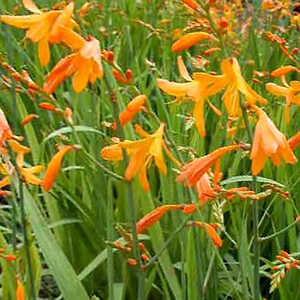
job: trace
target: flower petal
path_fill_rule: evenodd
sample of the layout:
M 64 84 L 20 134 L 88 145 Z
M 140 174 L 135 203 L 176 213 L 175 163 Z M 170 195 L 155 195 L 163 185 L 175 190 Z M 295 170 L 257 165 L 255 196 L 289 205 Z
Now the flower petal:
M 61 167 L 62 161 L 65 155 L 74 148 L 74 146 L 68 145 L 69 146 L 65 146 L 59 151 L 54 155 L 49 163 L 46 171 L 44 177 L 43 184 L 43 188 L 45 192 L 48 192 L 52 187 Z
M 50 50 L 48 41 L 47 37 L 46 37 L 39 41 L 38 46 L 38 53 L 40 62 L 42 66 L 46 66 L 49 64 L 50 60 Z
M 196 103 L 194 107 L 193 114 L 195 121 L 196 126 L 199 132 L 200 136 L 205 137 L 206 133 L 205 130 L 204 111 L 204 99 L 201 97 Z
M 33 1 L 34 0 L 22 0 L 23 6 L 29 11 L 35 14 L 40 14 L 41 12 L 40 10 Z

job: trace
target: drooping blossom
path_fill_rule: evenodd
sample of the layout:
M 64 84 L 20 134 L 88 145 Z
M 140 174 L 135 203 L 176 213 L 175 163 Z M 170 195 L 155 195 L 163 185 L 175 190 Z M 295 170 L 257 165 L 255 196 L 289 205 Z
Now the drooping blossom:
M 300 130 L 299 132 L 288 140 L 288 142 L 292 150 L 294 151 L 296 148 L 300 143 Z
M 210 224 L 199 221 L 192 221 L 188 223 L 187 226 L 191 227 L 195 227 L 194 226 L 205 230 L 216 247 L 220 248 L 221 246 L 222 248 L 222 240 L 218 234 L 215 228 L 216 226 L 217 228 L 217 224 Z
M 61 168 L 62 162 L 63 159 L 66 154 L 72 150 L 76 149 L 76 146 L 72 145 L 66 145 L 68 146 L 63 146 L 52 158 L 49 163 L 44 176 L 43 183 L 43 188 L 45 192 L 48 192 L 52 187 L 56 179 Z
M 122 127 L 124 126 L 133 119 L 133 117 L 141 110 L 146 108 L 143 106 L 147 100 L 147 99 L 146 95 L 139 95 L 133 99 L 127 104 L 126 109 L 122 112 L 120 113 L 119 117 L 120 123 Z
M 195 105 L 193 113 L 196 125 L 201 136 L 205 136 L 204 115 L 203 109 L 205 99 L 218 93 L 222 90 L 225 89 L 223 96 L 223 101 L 226 109 L 230 117 L 236 117 L 241 114 L 240 101 L 240 93 L 243 94 L 248 105 L 253 105 L 257 102 L 264 104 L 268 103 L 264 98 L 259 95 L 250 87 L 242 76 L 240 67 L 237 60 L 234 57 L 229 59 L 224 59 L 221 63 L 222 75 L 214 75 L 203 73 L 194 73 L 192 81 L 185 83 L 180 83 L 172 82 L 162 79 L 157 79 L 158 87 L 168 94 L 181 98 L 186 96 L 196 103 Z
M 285 119 L 288 125 L 289 121 L 290 123 L 289 107 L 293 104 L 300 106 L 300 81 L 291 81 L 290 83 L 285 86 L 280 86 L 276 84 L 272 83 L 267 83 L 266 86 L 267 91 L 273 94 L 278 97 L 285 97 L 286 104 L 285 107 Z
M 34 175 L 41 172 L 44 166 L 40 165 L 29 167 L 24 167 L 24 155 L 30 152 L 30 148 L 22 145 L 18 142 L 12 139 L 8 141 L 9 146 L 13 152 L 17 154 L 16 159 L 16 164 L 22 178 L 27 184 L 40 185 L 42 184 L 42 180 Z M 0 173 L 5 176 L 0 180 L 0 188 L 8 186 L 11 182 L 11 176 L 13 169 L 11 165 L 7 162 L 0 165 Z
M 26 300 L 25 291 L 24 287 L 22 283 L 19 278 L 17 278 L 17 282 L 16 295 L 16 299 L 19 300 Z
M 123 160 L 123 156 L 122 149 L 125 149 L 130 160 L 125 173 L 125 180 L 131 180 L 138 173 L 139 180 L 144 190 L 148 191 L 150 187 L 147 177 L 147 168 L 149 168 L 153 160 L 161 173 L 166 175 L 167 169 L 164 161 L 162 149 L 164 149 L 169 158 L 178 165 L 179 164 L 168 149 L 163 139 L 164 125 L 163 122 L 154 134 L 149 134 L 143 130 L 140 126 L 136 125 L 136 132 L 143 138 L 136 141 L 128 141 L 120 142 L 114 145 L 105 147 L 101 150 L 101 158 L 112 161 L 118 161 Z
M 28 115 L 21 121 L 21 125 L 24 127 L 25 125 L 29 123 L 33 120 L 39 117 L 37 116 L 39 115 L 34 114 L 30 114 Z
M 183 182 L 191 187 L 195 186 L 204 174 L 207 173 L 212 166 L 217 163 L 220 158 L 227 153 L 234 150 L 241 148 L 241 145 L 230 145 L 232 146 L 227 146 L 219 148 L 205 156 L 198 158 L 188 163 L 181 168 L 181 171 L 177 178 L 177 182 Z
M 49 74 L 48 74 L 43 88 L 46 93 L 52 94 L 59 85 L 68 77 L 73 76 L 72 82 L 73 88 L 76 93 L 80 92 L 87 86 L 88 82 L 93 83 L 98 79 L 103 78 L 103 69 L 101 59 L 101 55 L 100 44 L 98 40 L 92 37 L 90 37 L 86 40 L 79 35 L 67 28 L 62 28 L 63 36 L 64 34 L 62 41 L 68 45 L 72 49 L 77 51 L 71 54 L 59 61 Z
M 63 38 L 63 34 L 60 28 L 65 27 L 72 28 L 77 25 L 72 19 L 72 15 L 74 7 L 74 3 L 72 2 L 62 10 L 54 10 L 46 12 L 42 12 L 36 7 L 32 1 L 25 1 L 26 8 L 34 14 L 30 14 L 32 15 L 18 16 L 2 15 L 0 19 L 2 22 L 15 27 L 23 29 L 27 29 L 26 33 L 26 37 L 32 41 L 38 43 L 38 53 L 41 65 L 45 66 L 49 64 L 50 58 L 50 50 L 49 43 L 54 44 L 60 43 Z
M 178 39 L 172 46 L 171 50 L 175 53 L 188 49 L 198 43 L 204 40 L 212 40 L 212 35 L 205 32 L 193 32 L 185 35 Z
M 155 224 L 162 218 L 165 213 L 169 211 L 180 210 L 184 212 L 186 214 L 190 214 L 194 212 L 196 208 L 197 207 L 193 204 L 186 204 L 188 205 L 182 204 L 169 204 L 171 205 L 166 205 L 160 206 L 156 208 L 149 213 L 147 214 L 141 219 L 137 222 L 136 226 L 136 230 L 138 234 L 140 234 L 144 232 Z
M 280 164 L 281 157 L 286 163 L 295 164 L 297 160 L 286 138 L 276 127 L 272 121 L 263 110 L 255 106 L 254 108 L 256 113 L 258 117 L 258 121 L 255 130 L 252 148 L 250 158 L 252 161 L 252 171 L 253 175 L 257 175 L 263 168 L 266 161 L 269 156 L 275 166 L 281 165 Z
M 4 113 L 0 107 L 0 148 L 2 147 L 5 141 L 12 138 L 13 136 L 12 132 L 6 118 Z

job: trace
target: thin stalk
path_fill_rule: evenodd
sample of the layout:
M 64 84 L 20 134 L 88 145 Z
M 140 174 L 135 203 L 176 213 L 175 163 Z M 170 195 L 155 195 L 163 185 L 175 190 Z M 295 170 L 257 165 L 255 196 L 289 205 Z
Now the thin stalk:
M 225 57 L 229 56 L 228 55 L 225 45 L 224 39 L 221 32 L 218 30 L 216 25 L 210 13 L 209 7 L 210 6 L 201 1 L 197 3 L 199 3 L 201 7 L 204 11 L 209 22 L 212 30 L 213 32 L 217 37 L 219 41 L 220 46 L 222 50 L 224 58 Z
M 29 277 L 30 285 L 30 289 L 31 299 L 34 300 L 36 299 L 35 289 L 34 282 L 34 278 L 32 270 L 32 264 L 29 246 L 30 248 L 27 232 L 27 225 L 25 212 L 24 201 L 23 183 L 19 179 L 19 194 L 20 206 L 21 218 L 23 233 L 24 244 L 26 256 L 26 261 L 27 259 Z
M 152 257 L 145 266 L 147 268 L 149 267 L 156 262 L 156 260 L 160 257 L 163 252 L 173 240 L 176 236 L 185 226 L 188 220 L 186 217 L 182 222 L 177 228 L 176 230 L 172 232 L 172 233 L 166 241 L 162 247 L 157 253 L 157 254 Z
M 134 257 L 138 263 L 137 267 L 139 271 L 138 290 L 138 300 L 144 300 L 144 290 L 145 276 L 143 270 L 141 269 L 142 263 L 138 247 L 138 238 L 136 228 L 136 214 L 135 207 L 131 182 L 127 182 L 128 203 L 129 207 L 131 223 L 132 230 L 133 252 Z M 119 108 L 115 93 L 114 93 L 112 88 L 106 76 L 104 76 L 104 81 L 109 92 L 112 105 L 113 109 L 113 115 L 116 122 L 117 128 L 117 132 L 118 136 L 122 138 L 124 136 L 122 128 L 120 124 L 119 115 Z M 127 165 L 128 161 L 125 151 L 123 149 L 123 155 L 125 164 Z
M 118 180 L 124 180 L 124 178 L 110 170 L 106 167 L 100 162 L 93 157 L 90 153 L 83 148 L 82 149 L 83 153 L 85 154 L 87 158 L 97 166 L 99 167 L 105 172 L 113 177 Z M 75 138 L 76 143 L 77 143 L 81 146 L 82 146 L 78 135 L 73 124 L 70 121 L 69 124 L 71 128 Z
M 114 269 L 113 252 L 112 247 L 108 246 L 107 249 L 107 260 L 108 284 L 109 296 L 109 300 L 114 300 L 114 291 L 113 287 L 114 275 Z M 112 194 L 109 194 L 108 198 L 107 213 L 107 238 L 109 241 L 113 240 L 113 224 L 114 220 L 113 215 L 113 199 Z M 112 191 L 111 182 L 110 183 L 110 189 L 108 190 Z
M 259 265 L 260 250 L 259 237 L 259 230 L 258 225 L 259 221 L 258 214 L 258 204 L 256 200 L 255 202 L 254 200 L 252 209 L 253 215 L 253 222 L 254 238 L 253 242 L 254 250 L 254 300 L 259 300 L 260 298 L 260 288 Z M 252 130 L 250 126 L 247 112 L 247 108 L 245 103 L 241 97 L 241 104 L 242 114 L 244 121 L 248 137 L 250 143 L 253 144 L 253 135 Z M 257 192 L 257 183 L 256 176 L 252 176 L 252 187 L 255 192 Z
M 290 224 L 286 227 L 281 230 L 274 233 L 268 236 L 264 237 L 259 237 L 258 241 L 261 242 L 263 242 L 273 238 L 285 232 L 291 228 L 298 223 L 299 223 L 300 218 L 299 220 L 299 218 L 295 218 L 297 219 L 292 223 Z
M 13 251 L 15 252 L 17 248 L 17 207 L 15 201 L 12 201 L 12 243 Z M 11 86 L 10 91 L 12 99 L 13 124 L 13 127 L 16 128 L 17 124 L 17 118 L 16 111 L 17 113 L 16 104 L 16 86 L 15 82 L 11 76 L 10 72 L 9 74 L 10 79 L 11 83 Z M 11 45 L 9 41 L 9 35 L 7 31 L 7 26 L 5 25 L 4 24 L 3 28 L 5 43 L 8 55 L 8 60 L 9 64 L 11 64 L 12 58 L 12 49 Z

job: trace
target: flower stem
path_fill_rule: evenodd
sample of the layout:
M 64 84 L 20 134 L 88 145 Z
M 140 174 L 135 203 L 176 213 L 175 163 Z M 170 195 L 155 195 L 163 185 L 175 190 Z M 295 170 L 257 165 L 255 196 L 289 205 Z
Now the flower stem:
M 224 39 L 221 32 L 218 29 L 210 13 L 209 6 L 210 5 L 206 5 L 204 2 L 200 1 L 199 3 L 201 7 L 204 11 L 206 15 L 206 17 L 210 24 L 211 28 L 213 32 L 217 37 L 219 41 L 220 46 L 222 50 L 224 57 L 227 57 L 228 55 L 225 45 Z
M 137 267 L 139 271 L 138 276 L 139 280 L 138 281 L 138 300 L 144 300 L 144 288 L 145 276 L 142 269 L 141 270 L 142 263 L 138 247 L 138 238 L 136 228 L 136 214 L 133 196 L 132 186 L 131 182 L 127 182 L 128 203 L 130 212 L 131 224 L 132 229 L 133 251 L 133 255 L 137 262 Z M 119 108 L 115 93 L 114 93 L 112 88 L 105 74 L 103 78 L 110 96 L 111 101 L 113 108 L 113 115 L 116 122 L 117 128 L 117 133 L 120 138 L 124 136 L 122 128 L 120 124 L 119 115 Z M 128 159 L 125 151 L 123 149 L 123 155 L 125 164 L 127 165 Z
M 252 209 L 253 215 L 253 222 L 254 238 L 253 242 L 254 254 L 254 300 L 259 300 L 260 298 L 260 288 L 259 265 L 260 250 L 259 237 L 259 233 L 258 222 L 259 224 L 258 215 L 258 204 L 256 200 L 255 202 L 254 200 Z M 242 114 L 245 125 L 247 132 L 249 141 L 252 146 L 253 142 L 253 134 L 249 121 L 248 117 L 246 103 L 245 105 L 244 99 L 241 98 L 241 104 Z M 257 191 L 257 183 L 256 176 L 252 176 L 252 188 L 256 193 Z
M 34 300 L 36 299 L 35 289 L 34 282 L 34 278 L 32 268 L 32 264 L 29 247 L 30 247 L 28 239 L 26 221 L 24 201 L 23 184 L 20 180 L 19 187 L 20 209 L 21 213 L 21 218 L 23 231 L 24 245 L 28 267 L 29 278 L 30 284 L 30 289 L 31 299 Z
M 290 224 L 286 227 L 281 230 L 278 231 L 268 236 L 264 237 L 259 237 L 258 241 L 261 242 L 263 242 L 273 238 L 285 232 L 291 228 L 298 223 L 299 223 L 299 218 L 295 218 L 297 219 L 292 223 Z

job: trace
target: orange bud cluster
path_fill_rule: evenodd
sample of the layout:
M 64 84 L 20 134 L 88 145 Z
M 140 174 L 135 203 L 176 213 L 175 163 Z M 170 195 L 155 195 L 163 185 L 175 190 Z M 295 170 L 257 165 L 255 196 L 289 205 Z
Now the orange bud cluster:
M 27 124 L 31 122 L 33 120 L 39 117 L 35 114 L 30 114 L 28 115 L 22 120 L 21 124 L 23 127 Z
M 45 94 L 41 88 L 32 80 L 29 74 L 26 70 L 22 70 L 21 74 L 17 71 L 10 65 L 2 60 L 1 56 L 0 59 L 0 64 L 3 69 L 6 70 L 9 75 L 18 85 L 16 86 L 16 90 L 17 92 L 21 92 L 21 88 L 23 84 L 28 90 L 28 94 L 29 93 L 32 98 L 36 92 L 37 92 L 43 95 Z M 12 86 L 11 85 L 11 80 L 5 76 L 3 75 L 2 74 L 2 78 L 8 87 Z
M 114 62 L 114 53 L 113 51 L 103 50 L 102 51 L 102 56 L 108 63 L 113 64 Z
M 108 242 L 108 245 L 123 252 L 126 255 L 132 255 L 133 243 L 132 234 L 127 231 L 122 227 L 118 225 L 117 224 L 116 229 L 120 235 L 121 235 L 124 240 L 124 241 L 119 240 L 112 242 Z M 147 263 L 149 260 L 148 251 L 144 243 L 140 242 L 139 242 L 137 246 L 140 253 L 140 257 L 142 262 Z M 130 266 L 135 267 L 139 264 L 138 263 L 137 259 L 130 257 L 126 260 Z M 143 270 L 145 269 L 145 265 L 141 265 L 141 269 Z
M 118 69 L 114 68 L 112 70 L 114 78 L 120 83 L 125 84 L 131 84 L 132 80 L 132 71 L 131 69 L 127 69 L 125 73 L 125 77 Z
M 279 285 L 281 281 L 285 276 L 286 272 L 292 268 L 294 268 L 300 270 L 300 261 L 296 259 L 291 255 L 287 252 L 283 250 L 281 250 L 279 254 L 279 255 L 276 256 L 276 260 L 271 268 L 272 274 L 270 274 L 270 279 L 272 280 L 271 285 L 270 292 L 273 292 Z
M 144 232 L 158 222 L 163 216 L 166 212 L 173 210 L 179 210 L 183 211 L 184 214 L 190 214 L 194 213 L 196 209 L 196 205 L 194 204 L 187 204 L 189 205 L 181 204 L 172 204 L 170 205 L 166 205 L 160 206 L 144 216 L 144 217 L 137 222 L 136 226 L 136 230 L 139 234 Z
M 222 247 L 222 240 L 218 234 L 216 230 L 218 226 L 217 224 L 211 224 L 205 223 L 198 221 L 192 221 L 187 224 L 187 226 L 192 227 L 197 227 L 206 230 L 207 233 L 214 244 L 215 246 L 219 248 Z
M 17 258 L 17 256 L 13 254 L 4 254 L 5 250 L 2 248 L 0 248 L 0 258 L 2 258 L 8 262 L 15 261 Z
M 198 11 L 200 9 L 200 5 L 195 1 L 193 0 L 182 0 L 183 3 L 186 4 L 186 5 L 194 10 Z

